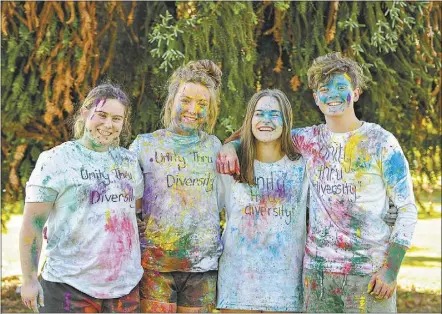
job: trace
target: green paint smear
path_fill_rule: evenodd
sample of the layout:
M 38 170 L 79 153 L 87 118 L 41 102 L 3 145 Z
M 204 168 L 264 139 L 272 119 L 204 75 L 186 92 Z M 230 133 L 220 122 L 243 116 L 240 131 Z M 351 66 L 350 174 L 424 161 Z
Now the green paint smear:
M 50 176 L 46 176 L 44 180 L 42 182 L 43 185 L 47 185 L 47 184 L 51 179 L 51 177 Z
M 181 237 L 179 241 L 177 242 L 176 246 L 178 249 L 177 251 L 171 252 L 171 256 L 183 259 L 188 257 L 188 250 L 191 246 L 191 237 L 190 235 L 186 235 L 186 236 Z
M 35 271 L 38 269 L 39 255 L 39 251 L 37 245 L 37 240 L 34 238 L 31 248 L 31 255 L 33 271 Z
M 405 247 L 399 244 L 395 243 L 391 243 L 389 249 L 388 248 L 387 260 L 387 264 L 388 268 L 386 272 L 387 278 L 388 279 L 392 281 L 396 279 L 403 259 L 406 251 Z
M 40 232 L 44 231 L 43 230 L 46 219 L 42 216 L 37 216 L 33 219 L 32 223 L 35 228 Z

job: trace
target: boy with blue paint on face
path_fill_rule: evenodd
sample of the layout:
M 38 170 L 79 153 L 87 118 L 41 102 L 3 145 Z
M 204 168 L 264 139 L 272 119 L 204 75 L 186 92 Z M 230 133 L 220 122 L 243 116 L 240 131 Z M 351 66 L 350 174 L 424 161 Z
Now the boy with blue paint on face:
M 395 137 L 377 124 L 361 121 L 355 115 L 354 104 L 359 98 L 366 81 L 361 67 L 354 61 L 335 52 L 316 58 L 308 71 L 308 79 L 316 104 L 324 115 L 326 124 L 292 130 L 292 141 L 306 161 L 307 173 L 310 187 L 309 226 L 304 261 L 304 292 L 305 312 L 396 312 L 396 280 L 401 263 L 407 249 L 411 244 L 411 239 L 417 219 L 417 213 L 408 163 Z M 225 173 L 236 169 L 232 145 L 227 143 L 220 153 L 218 168 Z M 389 198 L 398 209 L 397 219 L 392 231 L 382 219 L 387 211 Z

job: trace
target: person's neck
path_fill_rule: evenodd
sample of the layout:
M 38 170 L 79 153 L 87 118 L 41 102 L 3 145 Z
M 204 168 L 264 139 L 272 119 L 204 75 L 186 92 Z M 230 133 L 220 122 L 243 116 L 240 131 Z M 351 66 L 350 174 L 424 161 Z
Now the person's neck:
M 284 154 L 281 149 L 281 142 L 279 141 L 267 142 L 258 142 L 257 140 L 256 145 L 256 159 L 261 162 L 268 163 L 270 163 L 278 161 L 284 156 Z
M 78 143 L 84 147 L 90 150 L 98 152 L 105 152 L 109 150 L 109 146 L 107 145 L 100 145 L 95 143 L 95 142 L 84 135 L 84 136 L 77 140 Z
M 198 130 L 192 129 L 187 129 L 183 130 L 182 128 L 176 127 L 172 127 L 168 129 L 170 130 L 169 131 L 178 135 L 183 136 L 193 136 L 198 135 Z
M 329 130 L 333 132 L 334 133 L 345 133 L 353 131 L 357 129 L 362 126 L 363 122 L 358 119 L 355 115 L 350 116 L 330 117 L 325 116 L 326 124 Z

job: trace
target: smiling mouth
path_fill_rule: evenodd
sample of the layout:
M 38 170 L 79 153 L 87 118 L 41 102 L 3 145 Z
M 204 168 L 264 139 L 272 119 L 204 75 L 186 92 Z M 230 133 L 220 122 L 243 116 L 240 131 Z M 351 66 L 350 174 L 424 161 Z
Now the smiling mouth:
M 262 132 L 270 132 L 274 131 L 274 128 L 267 126 L 263 126 L 265 127 L 258 127 L 257 129 Z
M 330 102 L 326 104 L 328 105 L 326 106 L 331 106 L 332 107 L 342 105 L 342 102 Z
M 197 117 L 193 116 L 189 116 L 185 115 L 186 116 L 183 116 L 182 120 L 186 122 L 196 122 L 198 120 Z
M 99 129 L 97 130 L 100 135 L 107 136 L 109 136 L 113 133 L 105 130 L 101 130 Z

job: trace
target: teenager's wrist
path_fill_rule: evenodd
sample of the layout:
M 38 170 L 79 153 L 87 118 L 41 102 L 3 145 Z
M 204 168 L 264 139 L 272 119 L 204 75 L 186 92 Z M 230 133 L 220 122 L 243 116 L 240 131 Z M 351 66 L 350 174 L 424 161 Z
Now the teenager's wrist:
M 32 274 L 30 275 L 23 275 L 22 281 L 23 285 L 26 285 L 34 283 L 37 281 L 38 281 L 37 274 Z

